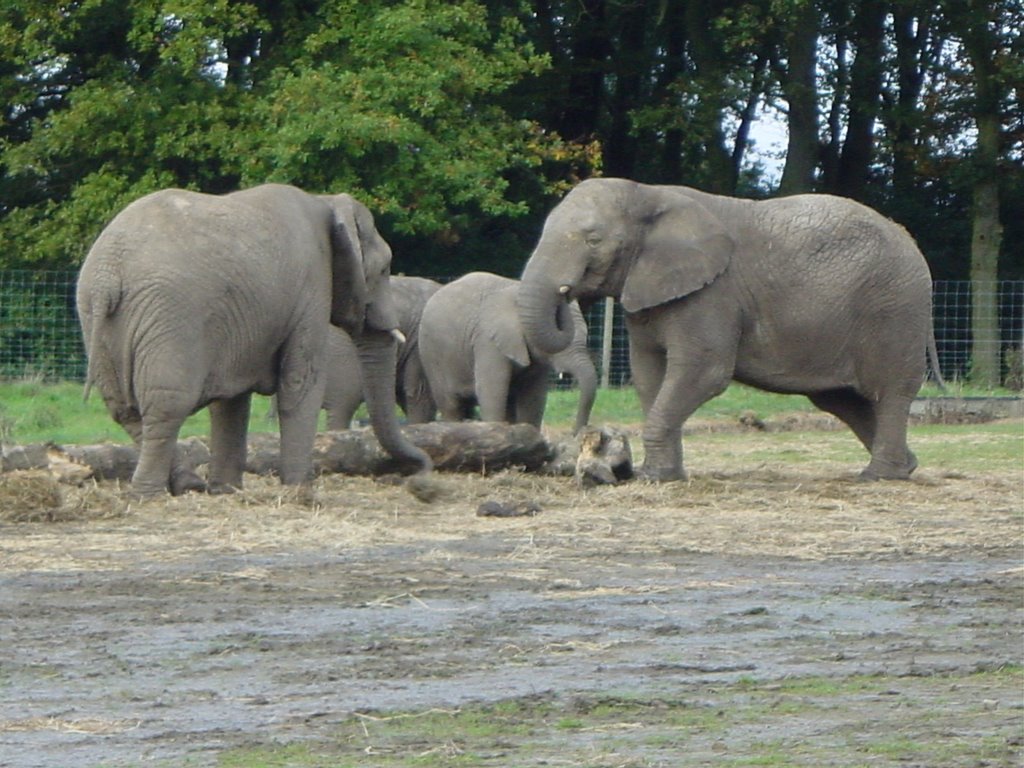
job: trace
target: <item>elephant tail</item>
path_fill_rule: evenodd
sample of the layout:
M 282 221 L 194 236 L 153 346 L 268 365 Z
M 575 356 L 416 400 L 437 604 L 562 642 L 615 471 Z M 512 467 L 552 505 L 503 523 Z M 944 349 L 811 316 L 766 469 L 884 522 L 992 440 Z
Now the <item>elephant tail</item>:
M 120 272 L 115 269 L 104 269 L 94 274 L 93 278 L 90 282 L 91 288 L 86 290 L 80 290 L 78 295 L 79 311 L 82 320 L 83 338 L 86 347 L 87 365 L 84 387 L 83 400 L 88 399 L 92 387 L 99 379 L 98 371 L 104 351 L 103 340 L 109 320 L 116 312 L 122 300 L 123 292 Z
M 946 383 L 942 375 L 938 357 L 936 340 L 933 326 L 929 332 L 927 352 L 933 379 L 939 387 L 941 391 L 946 392 Z
M 89 322 L 85 340 L 87 359 L 87 366 L 83 394 L 83 401 L 87 401 L 90 395 L 92 386 L 97 381 L 97 374 L 100 327 L 104 319 L 93 316 Z

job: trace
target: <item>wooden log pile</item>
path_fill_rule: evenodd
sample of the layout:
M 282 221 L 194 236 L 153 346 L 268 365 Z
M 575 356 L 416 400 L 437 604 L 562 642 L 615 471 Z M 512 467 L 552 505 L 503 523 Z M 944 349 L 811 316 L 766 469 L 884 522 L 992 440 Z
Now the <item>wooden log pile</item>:
M 582 485 L 626 479 L 623 455 L 628 462 L 628 443 L 623 435 L 589 428 L 586 437 L 552 444 L 532 425 L 467 421 L 463 422 L 437 422 L 403 427 L 406 437 L 429 455 L 438 471 L 487 473 L 518 466 L 526 471 L 578 476 Z M 105 443 L 93 445 L 69 445 L 41 444 L 0 447 L 0 471 L 47 470 L 61 481 L 75 484 L 87 479 L 129 481 L 139 456 L 134 445 Z M 315 441 L 313 459 L 317 474 L 385 475 L 409 471 L 382 449 L 371 429 L 320 432 Z M 278 435 L 259 433 L 249 436 L 247 470 L 264 475 L 276 473 L 278 462 Z M 189 438 L 178 442 L 186 463 L 196 468 L 210 461 L 208 448 L 200 438 Z M 610 465 L 606 472 L 601 466 L 600 445 L 616 447 L 607 459 Z M 586 464 L 580 465 L 581 441 Z

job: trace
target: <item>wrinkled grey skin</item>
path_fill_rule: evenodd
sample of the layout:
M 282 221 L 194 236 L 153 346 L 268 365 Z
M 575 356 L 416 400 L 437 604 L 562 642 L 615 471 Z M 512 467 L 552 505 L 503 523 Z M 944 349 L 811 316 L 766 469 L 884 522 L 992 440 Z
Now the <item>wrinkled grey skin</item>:
M 581 310 L 575 303 L 566 308 L 572 322 L 573 338 L 565 349 L 554 354 L 541 352 L 526 343 L 515 306 L 519 281 L 488 273 L 472 272 L 444 286 L 426 303 L 420 325 L 420 354 L 429 385 L 442 419 L 451 421 L 467 418 L 474 404 L 478 404 L 481 420 L 541 425 L 552 370 L 571 374 L 579 387 L 580 395 L 575 430 L 587 425 L 596 395 L 598 377 L 586 345 L 587 329 Z
M 420 359 L 419 344 L 419 323 L 426 301 L 441 287 L 440 283 L 420 277 L 393 276 L 390 280 L 398 317 L 398 328 L 406 339 L 399 345 L 395 387 L 397 402 L 407 416 L 408 423 L 426 423 L 433 419 L 436 409 Z M 364 401 L 363 386 L 358 364 L 358 350 L 348 334 L 339 328 L 331 326 L 327 344 L 327 379 L 323 407 L 327 412 L 327 427 L 333 430 L 348 429 L 358 406 Z
M 698 406 L 723 391 L 732 379 L 769 391 L 806 394 L 819 407 L 846 422 L 872 455 L 863 479 L 908 478 L 918 463 L 906 442 L 909 407 L 925 376 L 925 353 L 932 344 L 930 272 L 914 242 L 902 228 L 857 202 L 825 195 L 802 195 L 766 201 L 753 201 L 710 195 L 686 187 L 648 186 L 621 179 L 597 179 L 580 183 L 548 216 L 539 243 L 525 266 L 519 295 L 520 317 L 530 345 L 552 353 L 564 348 L 571 337 L 563 317 L 566 300 L 606 296 L 619 298 L 625 311 L 633 378 L 645 416 L 643 476 L 660 480 L 683 479 L 682 425 Z
M 280 477 L 284 484 L 305 484 L 312 476 L 311 452 L 326 379 L 322 369 L 329 322 L 345 327 L 356 338 L 374 429 L 386 450 L 427 470 L 430 459 L 401 435 L 394 412 L 395 329 L 398 320 L 390 288 L 390 249 L 375 229 L 371 213 L 348 195 L 315 196 L 285 185 L 266 185 L 221 196 L 171 189 L 155 192 L 128 205 L 102 232 L 85 259 L 79 275 L 77 302 L 88 358 L 88 384 L 98 387 L 110 413 L 140 446 L 140 458 L 131 484 L 140 496 L 197 489 L 223 493 L 242 486 L 251 393 L 277 394 L 280 419 Z M 208 404 L 212 418 L 208 485 L 180 463 L 175 444 L 184 418 Z

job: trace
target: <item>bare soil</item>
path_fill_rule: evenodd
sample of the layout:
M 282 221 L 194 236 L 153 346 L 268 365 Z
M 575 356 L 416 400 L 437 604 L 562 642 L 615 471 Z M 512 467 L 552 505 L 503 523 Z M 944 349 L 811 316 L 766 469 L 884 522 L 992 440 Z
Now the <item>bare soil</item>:
M 857 483 L 859 464 L 831 457 L 854 438 L 825 430 L 807 433 L 797 447 L 761 430 L 726 436 L 696 429 L 687 438 L 690 481 L 661 485 L 634 483 L 579 491 L 572 479 L 514 472 L 440 476 L 441 496 L 428 505 L 386 479 L 321 477 L 312 500 L 252 475 L 245 492 L 229 497 L 195 496 L 102 507 L 81 499 L 121 499 L 114 487 L 69 492 L 83 515 L 63 522 L 0 522 L 0 765 L 10 768 L 160 765 L 212 766 L 232 752 L 303 743 L 338 755 L 338 765 L 376 765 L 374 729 L 350 724 L 381 721 L 396 713 L 422 713 L 541 700 L 567 717 L 587 718 L 597 700 L 649 702 L 647 720 L 540 736 L 509 727 L 487 761 L 451 764 L 644 766 L 750 764 L 771 742 L 791 757 L 814 747 L 808 758 L 779 764 L 842 765 L 1021 765 L 1024 746 L 1024 699 L 1019 672 L 1023 661 L 1022 470 L 949 471 L 922 466 L 911 482 Z M 723 713 L 751 706 L 752 691 L 784 690 L 793 680 L 837 680 L 827 705 L 736 722 L 726 735 L 696 724 L 667 731 L 669 701 Z M 918 762 L 898 753 L 843 751 L 894 734 L 943 749 Z M 530 517 L 480 517 L 475 511 L 486 501 L 538 508 Z M 871 695 L 842 681 L 881 680 Z M 432 748 L 419 743 L 408 754 L 427 755 Z

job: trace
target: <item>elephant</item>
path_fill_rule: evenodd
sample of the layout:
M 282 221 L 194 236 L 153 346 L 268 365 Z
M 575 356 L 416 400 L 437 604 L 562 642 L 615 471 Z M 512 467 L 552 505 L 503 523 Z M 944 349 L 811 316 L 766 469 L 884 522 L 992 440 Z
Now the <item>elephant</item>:
M 407 416 L 408 423 L 417 424 L 432 421 L 436 411 L 420 358 L 418 339 L 420 317 L 427 301 L 441 286 L 439 282 L 419 277 L 392 276 L 391 285 L 398 314 L 398 329 L 404 337 L 404 342 L 399 345 L 395 387 L 397 402 Z M 323 407 L 327 412 L 327 427 L 332 430 L 347 429 L 358 407 L 364 400 L 362 380 L 359 374 L 358 351 L 350 336 L 340 328 L 331 326 L 327 342 L 326 384 Z
M 646 185 L 625 179 L 601 178 L 578 183 L 548 214 L 536 246 L 523 269 L 517 307 L 529 346 L 551 355 L 566 347 L 573 338 L 568 302 L 604 296 L 618 298 L 624 311 L 633 380 L 644 416 L 642 477 L 658 481 L 684 480 L 682 424 L 702 404 L 723 391 L 734 380 L 766 391 L 807 395 L 815 405 L 846 423 L 871 455 L 861 479 L 907 479 L 918 464 L 906 441 L 909 408 L 925 377 L 927 352 L 934 359 L 930 269 L 905 229 L 857 202 L 829 195 L 808 194 L 758 201 L 719 196 L 680 186 Z
M 307 484 L 312 477 L 312 448 L 325 386 L 324 351 L 331 322 L 347 330 L 355 339 L 373 427 L 383 447 L 398 459 L 425 472 L 431 468 L 430 458 L 402 435 L 395 415 L 396 313 L 390 282 L 391 249 L 377 231 L 370 211 L 349 195 L 313 195 L 289 185 L 268 184 L 218 196 L 170 188 L 141 197 L 124 208 L 102 231 L 85 257 L 78 276 L 77 306 L 87 357 L 86 395 L 95 385 L 113 419 L 123 426 L 139 447 L 139 460 L 132 478 L 132 490 L 141 497 L 198 490 L 220 493 L 242 488 L 251 393 L 277 394 L 280 422 L 280 480 L 287 485 Z M 206 483 L 184 465 L 177 453 L 177 436 L 185 418 L 208 404 L 211 418 L 210 464 Z
M 571 322 L 572 339 L 565 349 L 553 354 L 540 353 L 525 341 L 515 304 L 519 281 L 485 272 L 471 272 L 443 286 L 426 302 L 420 324 L 420 354 L 431 392 L 443 419 L 451 421 L 469 417 L 474 404 L 479 405 L 481 420 L 541 425 L 552 371 L 572 374 L 580 390 L 575 425 L 576 432 L 587 424 L 596 398 L 597 374 L 586 344 L 587 327 L 579 305 L 566 306 Z

